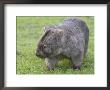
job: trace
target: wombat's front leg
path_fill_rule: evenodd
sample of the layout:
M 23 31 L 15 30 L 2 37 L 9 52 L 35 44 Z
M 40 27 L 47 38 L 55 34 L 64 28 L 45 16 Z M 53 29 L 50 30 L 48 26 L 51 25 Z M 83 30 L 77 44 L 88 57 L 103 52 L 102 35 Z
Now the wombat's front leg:
M 77 69 L 80 70 L 81 65 L 83 61 L 83 52 L 81 52 L 81 53 L 73 57 L 72 58 L 73 65 L 73 69 Z
M 58 61 L 57 58 L 45 58 L 45 62 L 48 69 L 49 70 L 54 70 L 55 67 Z

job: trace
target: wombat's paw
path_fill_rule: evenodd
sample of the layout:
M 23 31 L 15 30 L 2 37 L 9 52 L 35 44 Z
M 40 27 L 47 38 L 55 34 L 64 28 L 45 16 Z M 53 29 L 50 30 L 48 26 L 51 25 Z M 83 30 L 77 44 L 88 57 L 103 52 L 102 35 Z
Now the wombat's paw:
M 80 66 L 73 66 L 73 69 L 77 70 L 81 70 Z
M 47 67 L 48 72 L 49 71 L 54 70 L 54 68 Z

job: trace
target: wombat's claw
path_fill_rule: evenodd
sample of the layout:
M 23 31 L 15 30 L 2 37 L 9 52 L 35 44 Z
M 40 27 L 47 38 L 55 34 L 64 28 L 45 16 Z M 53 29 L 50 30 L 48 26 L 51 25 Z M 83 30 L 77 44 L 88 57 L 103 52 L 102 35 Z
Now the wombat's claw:
M 77 70 L 81 70 L 80 67 L 81 66 L 74 66 L 73 69 Z

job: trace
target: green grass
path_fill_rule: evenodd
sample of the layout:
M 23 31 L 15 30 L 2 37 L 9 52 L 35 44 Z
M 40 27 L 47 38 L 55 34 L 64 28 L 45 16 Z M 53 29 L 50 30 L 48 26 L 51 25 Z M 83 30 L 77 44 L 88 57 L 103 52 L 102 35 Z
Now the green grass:
M 78 17 L 80 18 L 86 22 L 89 28 L 90 35 L 89 40 L 88 54 L 86 58 L 87 59 L 84 59 L 81 69 L 82 70 L 74 70 L 71 68 L 71 64 L 68 59 L 66 59 L 60 60 L 55 70 L 48 71 L 44 63 L 44 59 L 43 59 L 36 57 L 35 52 L 35 50 L 37 46 L 38 41 L 44 32 L 42 30 L 44 26 L 52 24 L 50 25 L 53 25 L 59 23 L 65 18 L 68 18 L 66 17 L 44 17 L 38 17 L 30 16 L 26 17 L 22 16 L 17 16 L 16 19 L 16 26 L 17 34 L 16 32 L 17 38 L 17 48 L 16 55 L 17 53 L 16 66 L 16 74 L 94 74 L 94 17 L 87 17 L 89 16 L 82 17 Z

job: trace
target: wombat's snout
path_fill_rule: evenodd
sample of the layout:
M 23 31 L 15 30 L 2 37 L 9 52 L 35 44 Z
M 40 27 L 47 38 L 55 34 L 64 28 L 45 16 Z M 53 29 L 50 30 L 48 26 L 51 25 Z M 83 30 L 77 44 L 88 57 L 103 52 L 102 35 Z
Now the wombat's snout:
M 39 53 L 39 51 L 38 48 L 35 52 L 36 56 L 37 56 L 41 55 Z
M 40 54 L 40 50 L 38 48 L 35 52 L 36 56 L 41 58 L 44 57 Z

